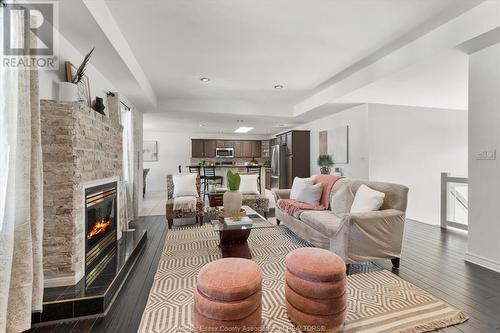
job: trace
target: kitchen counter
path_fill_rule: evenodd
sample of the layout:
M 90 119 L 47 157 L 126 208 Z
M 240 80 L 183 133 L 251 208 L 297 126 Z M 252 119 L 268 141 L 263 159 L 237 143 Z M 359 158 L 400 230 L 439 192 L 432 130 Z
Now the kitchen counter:
M 260 167 L 264 167 L 261 165 L 244 165 L 238 164 L 236 165 L 215 165 L 213 166 L 217 169 L 230 168 L 246 168 L 247 166 Z M 192 167 L 196 167 L 199 165 L 193 165 L 189 166 L 189 165 L 185 167 L 187 168 Z M 201 166 L 202 168 L 205 166 Z M 207 166 L 209 166 L 208 164 Z

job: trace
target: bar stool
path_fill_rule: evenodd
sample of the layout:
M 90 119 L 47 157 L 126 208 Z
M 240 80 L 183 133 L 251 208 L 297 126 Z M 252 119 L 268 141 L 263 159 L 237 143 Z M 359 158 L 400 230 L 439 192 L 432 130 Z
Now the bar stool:
M 216 176 L 215 173 L 215 166 L 205 166 L 204 169 L 204 180 L 205 178 L 204 187 L 204 195 L 208 195 L 208 182 L 209 180 L 213 180 L 217 182 L 222 185 L 223 183 L 223 176 Z
M 261 191 L 261 166 L 246 166 L 247 172 L 247 174 L 257 174 L 258 176 L 258 180 L 257 178 L 258 184 L 258 188 L 260 193 Z

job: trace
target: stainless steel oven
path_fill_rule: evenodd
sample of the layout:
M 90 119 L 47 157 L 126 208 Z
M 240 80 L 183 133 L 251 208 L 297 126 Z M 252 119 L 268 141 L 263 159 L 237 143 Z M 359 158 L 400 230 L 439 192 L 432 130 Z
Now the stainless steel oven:
M 233 158 L 234 156 L 234 148 L 216 148 L 216 157 L 225 158 Z

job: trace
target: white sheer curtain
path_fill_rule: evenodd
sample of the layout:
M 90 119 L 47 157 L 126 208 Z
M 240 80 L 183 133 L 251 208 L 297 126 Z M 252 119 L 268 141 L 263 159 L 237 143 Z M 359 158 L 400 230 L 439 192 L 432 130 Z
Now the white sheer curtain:
M 121 122 L 123 129 L 122 143 L 123 147 L 123 180 L 124 184 L 123 189 L 125 193 L 123 193 L 124 199 L 127 203 L 126 208 L 126 216 L 125 214 L 126 221 L 125 225 L 128 227 L 128 222 L 132 221 L 134 217 L 132 196 L 134 179 L 134 158 L 133 125 L 132 113 L 131 109 L 120 103 L 120 108 Z
M 42 257 L 43 217 L 42 161 L 38 91 L 38 71 L 15 70 L 0 68 L 0 215 L 0 332 L 20 332 L 31 328 L 31 311 L 42 311 L 43 280 Z M 23 24 L 14 24 L 11 28 L 14 38 L 23 36 Z M 4 9 L 0 7 L 0 36 L 3 36 L 3 27 Z M 0 50 L 3 50 L 3 41 L 0 41 Z M 13 20 L 13 22 L 22 22 L 22 20 Z

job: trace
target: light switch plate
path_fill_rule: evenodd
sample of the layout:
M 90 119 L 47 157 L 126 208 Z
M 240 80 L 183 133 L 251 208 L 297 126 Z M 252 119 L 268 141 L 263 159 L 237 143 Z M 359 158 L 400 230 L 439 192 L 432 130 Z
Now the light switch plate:
M 494 150 L 484 150 L 479 152 L 476 156 L 476 160 L 496 160 L 496 149 L 492 149 Z

